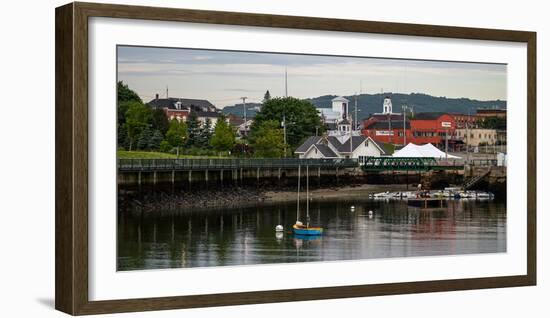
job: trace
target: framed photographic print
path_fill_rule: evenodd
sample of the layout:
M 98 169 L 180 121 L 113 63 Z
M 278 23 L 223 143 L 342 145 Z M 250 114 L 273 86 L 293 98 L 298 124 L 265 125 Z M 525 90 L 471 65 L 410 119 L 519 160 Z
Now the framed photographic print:
M 83 3 L 71 3 L 56 9 L 56 309 L 75 315 L 352 297 L 536 285 L 536 34 L 532 32 L 318 18 Z

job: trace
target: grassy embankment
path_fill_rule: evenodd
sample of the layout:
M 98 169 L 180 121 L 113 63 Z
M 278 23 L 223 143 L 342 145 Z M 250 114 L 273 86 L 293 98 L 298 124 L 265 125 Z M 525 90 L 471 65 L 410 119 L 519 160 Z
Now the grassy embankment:
M 149 151 L 133 151 L 117 150 L 117 158 L 120 159 L 165 159 L 188 158 L 224 158 L 220 156 L 199 156 L 183 155 L 179 155 L 179 157 L 175 154 L 159 152 Z

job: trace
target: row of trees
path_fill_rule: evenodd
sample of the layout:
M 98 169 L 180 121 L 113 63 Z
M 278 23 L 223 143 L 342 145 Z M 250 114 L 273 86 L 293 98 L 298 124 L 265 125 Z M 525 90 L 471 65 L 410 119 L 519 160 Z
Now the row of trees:
M 118 148 L 128 150 L 139 150 L 173 152 L 196 155 L 219 155 L 220 153 L 261 157 L 282 157 L 286 154 L 292 156 L 294 149 L 300 145 L 306 138 L 322 131 L 323 127 L 315 107 L 310 102 L 291 97 L 273 98 L 266 92 L 261 109 L 256 115 L 248 136 L 237 142 L 235 132 L 223 117 L 219 118 L 214 127 L 211 121 L 207 119 L 204 123 L 199 121 L 195 112 L 190 113 L 186 122 L 180 122 L 176 120 L 169 121 L 162 109 L 153 109 L 142 101 L 136 93 L 123 83 L 118 82 L 118 117 L 117 121 L 118 137 Z M 286 125 L 286 144 L 284 136 L 284 129 Z
M 186 122 L 180 122 L 174 119 L 169 121 L 162 109 L 153 109 L 148 105 L 143 103 L 137 94 L 130 89 L 123 82 L 118 82 L 118 116 L 117 120 L 118 148 L 128 150 L 156 150 L 166 152 L 179 152 L 193 154 L 208 155 L 231 151 L 235 144 L 235 134 L 233 130 L 223 117 L 218 119 L 215 127 L 212 127 L 212 123 L 208 118 L 204 124 L 199 121 L 195 112 L 191 112 Z
M 317 111 L 313 104 L 308 101 L 290 97 L 281 97 L 271 98 L 268 91 L 264 97 L 264 101 L 260 111 L 256 115 L 250 132 L 249 141 L 256 157 L 282 157 L 285 153 L 285 148 L 288 156 L 292 156 L 294 149 L 298 147 L 306 138 L 320 132 L 324 129 Z M 284 126 L 286 126 L 286 145 L 284 138 Z

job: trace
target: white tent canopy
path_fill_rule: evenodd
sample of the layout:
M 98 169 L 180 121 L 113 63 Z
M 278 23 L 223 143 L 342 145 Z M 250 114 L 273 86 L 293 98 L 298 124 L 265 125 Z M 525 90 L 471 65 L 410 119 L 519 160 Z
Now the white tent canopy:
M 393 157 L 416 157 L 414 158 L 423 157 L 432 157 L 438 159 L 446 159 L 444 158 L 453 159 L 462 159 L 459 157 L 448 154 L 446 157 L 445 153 L 434 146 L 430 143 L 423 145 L 418 145 L 410 143 L 404 147 L 393 154 Z

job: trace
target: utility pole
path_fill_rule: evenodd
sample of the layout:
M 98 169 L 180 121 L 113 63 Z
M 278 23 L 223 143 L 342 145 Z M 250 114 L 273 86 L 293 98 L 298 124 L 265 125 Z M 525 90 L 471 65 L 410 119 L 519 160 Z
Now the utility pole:
M 285 66 L 285 97 L 288 97 L 288 87 L 287 83 L 288 85 L 287 80 L 287 69 Z
M 356 129 L 357 129 L 357 112 L 358 100 L 357 93 L 355 93 L 355 105 L 354 114 L 354 118 L 353 122 L 354 122 L 353 126 L 352 131 Z
M 287 145 L 286 128 L 286 117 L 284 111 L 283 113 L 283 123 L 282 121 L 283 130 L 284 148 L 284 156 L 286 159 L 287 155 Z
M 407 105 L 403 105 L 402 107 L 403 113 L 403 145 L 406 146 L 406 115 Z
M 445 131 L 445 158 L 447 162 L 448 159 L 448 128 L 446 128 Z
M 388 113 L 388 131 L 389 141 L 391 144 L 393 140 L 392 136 L 393 137 L 392 125 L 391 124 L 392 118 L 391 113 Z
M 468 108 L 468 116 L 466 122 L 466 134 L 467 139 L 466 146 L 467 162 L 469 165 L 470 161 L 470 155 L 469 151 L 470 137 L 469 128 L 469 124 L 471 117 L 470 112 L 470 108 Z
M 243 104 L 244 120 L 244 125 L 245 135 L 247 135 L 247 116 L 246 105 L 246 101 L 247 97 L 241 97 L 242 101 L 243 99 Z
M 169 97 L 168 85 L 167 87 L 166 85 L 166 99 L 170 98 Z

